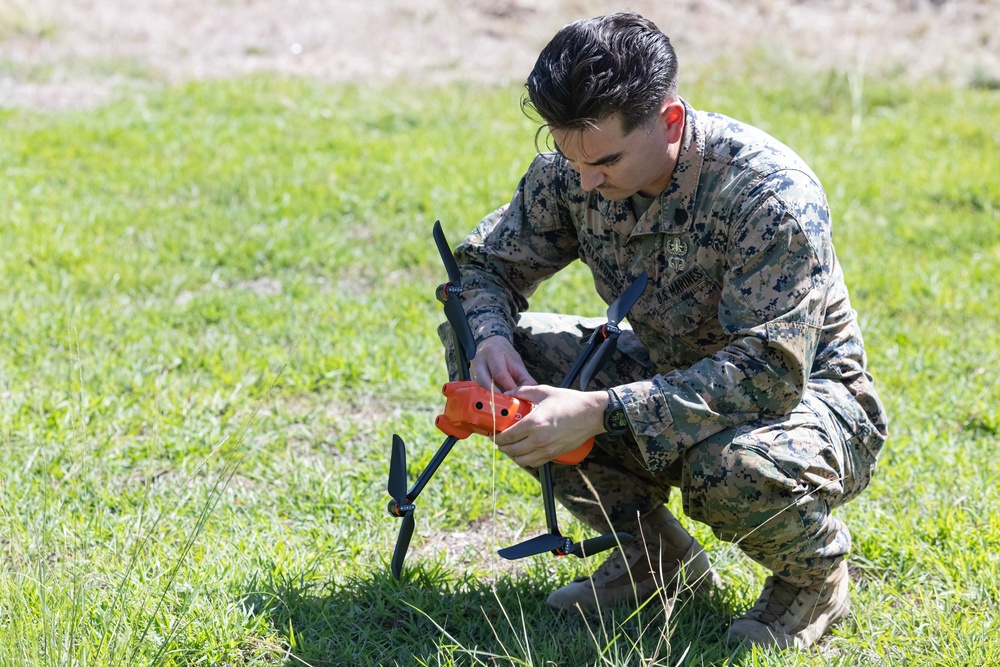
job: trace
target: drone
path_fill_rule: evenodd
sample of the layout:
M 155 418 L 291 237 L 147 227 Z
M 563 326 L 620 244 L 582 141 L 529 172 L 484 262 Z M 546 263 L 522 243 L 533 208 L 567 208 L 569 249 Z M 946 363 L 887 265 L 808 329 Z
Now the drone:
M 491 437 L 515 424 L 531 411 L 532 402 L 482 388 L 471 379 L 469 365 L 476 355 L 476 343 L 466 314 L 458 295 L 462 293 L 461 273 L 438 220 L 433 227 L 433 237 L 450 281 L 438 286 L 434 296 L 441 302 L 456 343 L 459 379 L 444 384 L 442 391 L 446 399 L 444 411 L 435 418 L 435 425 L 446 437 L 412 487 L 407 488 L 406 447 L 402 438 L 393 433 L 387 489 L 390 498 L 387 508 L 389 515 L 402 520 L 391 562 L 391 573 L 395 580 L 400 580 L 404 560 L 415 528 L 415 501 L 458 441 L 469 437 L 474 433 Z M 561 533 L 557 519 L 552 477 L 552 464 L 577 465 L 592 451 L 594 439 L 590 438 L 576 449 L 542 465 L 538 471 L 547 532 L 498 551 L 500 556 L 511 561 L 549 552 L 557 556 L 587 557 L 632 541 L 633 536 L 625 532 L 613 532 L 577 542 Z M 560 388 L 568 388 L 577 383 L 582 391 L 616 350 L 621 330 L 618 326 L 638 300 L 647 285 L 646 272 L 638 276 L 607 309 L 606 323 L 594 331 L 561 384 Z

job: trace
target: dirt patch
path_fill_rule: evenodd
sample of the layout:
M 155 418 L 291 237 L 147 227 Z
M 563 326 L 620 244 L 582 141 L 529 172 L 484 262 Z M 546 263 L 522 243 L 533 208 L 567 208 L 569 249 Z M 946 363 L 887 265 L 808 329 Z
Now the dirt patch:
M 477 519 L 469 523 L 465 528 L 449 532 L 439 532 L 432 535 L 419 533 L 419 527 L 408 551 L 407 561 L 412 563 L 421 558 L 433 560 L 443 558 L 450 568 L 467 571 L 473 569 L 486 573 L 482 578 L 483 582 L 491 583 L 504 576 L 527 571 L 527 561 L 511 561 L 501 558 L 497 553 L 498 549 L 515 544 L 545 530 L 540 525 L 533 533 L 525 534 L 517 530 L 501 512 L 495 516 Z
M 988 85 L 1000 82 L 1000 3 L 992 0 L 680 0 L 671 3 L 637 0 L 622 4 L 587 0 L 378 0 L 369 3 L 354 0 L 0 0 L 0 106 L 56 110 L 93 106 L 134 87 L 268 71 L 335 81 L 383 83 L 403 79 L 434 83 L 462 80 L 501 82 L 523 80 L 540 49 L 558 28 L 574 19 L 629 7 L 653 19 L 674 41 L 684 68 L 690 69 L 726 58 L 737 60 L 762 51 L 806 67 L 869 73 L 898 72 L 909 76 Z

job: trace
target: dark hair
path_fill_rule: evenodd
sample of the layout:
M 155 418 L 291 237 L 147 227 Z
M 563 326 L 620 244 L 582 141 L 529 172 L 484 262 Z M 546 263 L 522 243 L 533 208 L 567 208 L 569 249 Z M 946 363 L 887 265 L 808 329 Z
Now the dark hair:
M 677 57 L 668 38 L 654 23 L 637 14 L 625 12 L 576 21 L 562 28 L 541 52 L 526 83 L 527 96 L 522 99 L 522 109 L 527 113 L 533 110 L 550 129 L 582 130 L 615 115 L 619 115 L 623 132 L 627 134 L 658 112 L 665 98 L 677 96 Z

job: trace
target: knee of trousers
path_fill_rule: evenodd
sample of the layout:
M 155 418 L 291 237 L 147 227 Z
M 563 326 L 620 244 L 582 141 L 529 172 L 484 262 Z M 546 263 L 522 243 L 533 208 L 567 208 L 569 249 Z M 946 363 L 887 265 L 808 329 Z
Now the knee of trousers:
M 801 539 L 805 528 L 803 521 L 803 503 L 822 500 L 810 498 L 808 490 L 769 456 L 765 448 L 737 440 L 709 439 L 688 451 L 681 484 L 685 512 L 692 518 L 710 526 L 719 539 L 730 542 L 770 544 L 794 542 Z

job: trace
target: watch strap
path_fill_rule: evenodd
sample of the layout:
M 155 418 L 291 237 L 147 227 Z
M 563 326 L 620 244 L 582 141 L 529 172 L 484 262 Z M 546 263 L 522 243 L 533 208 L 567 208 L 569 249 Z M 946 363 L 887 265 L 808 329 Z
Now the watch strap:
M 609 399 L 608 406 L 604 413 L 603 420 L 603 425 L 606 432 L 613 435 L 621 435 L 629 430 L 624 408 L 622 403 L 617 396 L 613 389 L 608 388 L 607 392 Z

